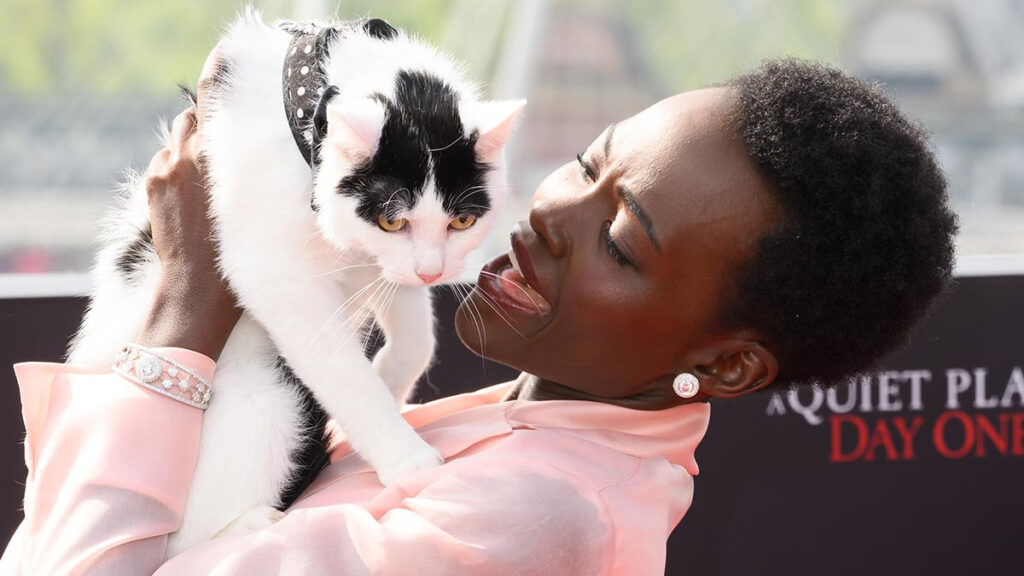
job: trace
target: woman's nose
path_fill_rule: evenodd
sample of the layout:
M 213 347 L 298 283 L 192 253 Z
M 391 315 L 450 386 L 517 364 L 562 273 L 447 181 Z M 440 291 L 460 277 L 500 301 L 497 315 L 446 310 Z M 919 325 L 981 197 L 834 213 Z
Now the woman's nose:
M 567 255 L 571 246 L 571 224 L 582 216 L 582 207 L 578 204 L 579 196 L 574 199 L 572 195 L 554 193 L 542 185 L 535 195 L 531 207 L 529 218 L 530 227 L 545 241 L 553 255 L 558 259 Z

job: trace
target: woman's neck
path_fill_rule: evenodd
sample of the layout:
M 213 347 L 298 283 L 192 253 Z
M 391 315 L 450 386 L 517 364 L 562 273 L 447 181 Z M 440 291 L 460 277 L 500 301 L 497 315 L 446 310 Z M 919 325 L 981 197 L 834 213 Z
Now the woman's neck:
M 595 395 L 526 373 L 522 371 L 503 401 L 519 400 L 536 401 L 559 400 L 570 400 L 600 402 L 640 410 L 660 410 L 695 401 L 702 401 L 697 398 L 685 400 L 673 394 L 668 396 L 659 392 L 662 387 L 654 387 L 650 390 L 626 397 L 618 398 L 612 398 Z

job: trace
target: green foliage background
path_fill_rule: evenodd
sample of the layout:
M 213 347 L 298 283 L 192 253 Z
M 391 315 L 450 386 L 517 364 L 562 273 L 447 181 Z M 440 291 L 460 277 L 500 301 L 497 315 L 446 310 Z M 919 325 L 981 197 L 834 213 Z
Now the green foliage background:
M 0 0 L 0 92 L 27 96 L 49 93 L 103 95 L 109 94 L 166 95 L 174 93 L 174 82 L 192 82 L 221 29 L 247 3 L 241 0 Z M 607 12 L 629 24 L 660 83 L 675 91 L 716 82 L 769 56 L 794 55 L 832 60 L 837 56 L 844 19 L 842 4 L 833 0 L 550 0 L 550 9 Z M 453 18 L 455 11 L 482 10 L 508 11 L 507 0 L 344 0 L 335 15 L 348 18 L 372 14 L 434 41 L 448 40 L 448 47 L 460 57 L 475 59 L 474 47 L 458 41 L 459 30 L 452 30 L 449 23 L 467 21 Z M 265 0 L 267 20 L 292 15 L 294 0 Z M 493 61 L 473 65 L 477 72 L 489 72 Z
M 792 56 L 837 62 L 846 16 L 843 4 L 834 0 L 700 0 L 615 2 L 610 0 L 600 2 L 618 7 L 633 25 L 648 61 L 662 81 L 673 91 L 699 88 L 718 82 L 752 67 L 765 58 Z M 570 0 L 578 4 L 596 4 L 596 0 Z
M 248 3 L 242 0 L 0 0 L 0 91 L 26 95 L 54 92 L 98 94 L 128 93 L 137 94 L 173 94 L 175 82 L 193 83 L 206 56 L 222 30 Z M 381 2 L 369 0 L 344 0 L 344 9 L 337 12 L 339 17 L 350 18 L 372 13 L 429 38 L 442 29 L 453 0 L 412 0 Z M 290 2 L 284 1 L 265 8 L 265 18 L 270 21 L 291 15 Z

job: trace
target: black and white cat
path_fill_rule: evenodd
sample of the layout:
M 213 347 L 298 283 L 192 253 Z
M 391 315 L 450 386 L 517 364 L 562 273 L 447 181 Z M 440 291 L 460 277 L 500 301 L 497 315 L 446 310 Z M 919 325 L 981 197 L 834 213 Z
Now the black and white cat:
M 385 485 L 404 472 L 440 465 L 442 459 L 400 416 L 398 405 L 431 361 L 435 340 L 429 285 L 454 279 L 461 273 L 467 253 L 478 246 L 493 223 L 507 193 L 502 148 L 525 101 L 481 102 L 454 62 L 434 49 L 377 20 L 340 23 L 328 27 L 268 26 L 250 10 L 228 29 L 217 48 L 219 60 L 209 91 L 211 103 L 201 133 L 211 181 L 211 209 L 219 244 L 220 268 L 246 310 L 218 360 L 213 399 L 204 417 L 200 455 L 182 525 L 169 541 L 168 557 L 221 532 L 258 526 L 289 505 L 326 462 L 325 420 L 334 418 L 355 451 L 371 465 Z M 122 344 L 135 339 L 146 316 L 160 267 L 152 246 L 145 188 L 139 178 L 129 183 L 94 271 L 95 288 L 87 315 L 68 355 L 72 363 L 109 364 Z M 381 328 L 387 341 L 371 362 L 364 355 L 362 329 L 372 317 Z

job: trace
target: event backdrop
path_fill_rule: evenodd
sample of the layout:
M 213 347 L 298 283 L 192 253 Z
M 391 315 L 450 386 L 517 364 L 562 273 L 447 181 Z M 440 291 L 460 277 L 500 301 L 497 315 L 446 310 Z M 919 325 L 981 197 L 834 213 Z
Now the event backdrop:
M 879 372 L 835 390 L 778 391 L 713 405 L 710 431 L 696 454 L 701 468 L 692 509 L 668 542 L 668 575 L 807 574 L 851 575 L 878 574 L 963 574 L 987 576 L 1024 573 L 1021 538 L 1024 504 L 1024 276 L 961 278 L 954 291 L 914 333 L 911 346 L 887 359 Z M 59 359 L 83 309 L 82 298 L 0 300 L 0 365 L 17 361 Z M 419 388 L 422 401 L 512 378 L 513 370 L 472 357 L 459 343 L 450 324 L 456 302 L 448 290 L 441 290 L 438 299 L 441 324 L 439 359 Z M 13 372 L 5 368 L 0 376 L 0 486 L 0 540 L 6 542 L 20 518 L 20 497 L 25 473 L 21 442 L 24 433 Z

